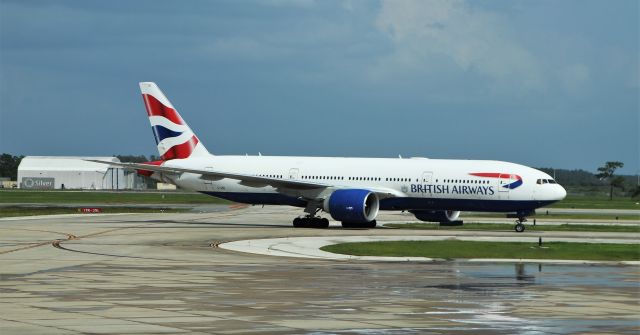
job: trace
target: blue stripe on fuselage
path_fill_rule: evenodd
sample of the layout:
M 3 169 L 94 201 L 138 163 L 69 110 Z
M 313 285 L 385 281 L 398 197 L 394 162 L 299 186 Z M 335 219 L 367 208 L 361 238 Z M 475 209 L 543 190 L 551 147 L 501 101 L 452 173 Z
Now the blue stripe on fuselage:
M 522 185 L 523 183 L 523 181 L 521 180 L 517 180 L 517 181 L 512 183 L 508 185 L 505 185 L 502 187 L 510 189 L 514 189 Z
M 540 201 L 532 200 L 528 201 L 518 200 L 492 200 L 448 199 L 399 197 L 397 198 L 389 198 L 380 200 L 380 210 L 451 210 L 472 211 L 495 212 L 510 212 L 531 210 L 552 204 L 557 201 Z M 236 202 L 250 204 L 281 205 L 286 205 L 300 207 L 306 207 L 306 202 L 297 198 L 275 193 L 253 193 L 231 192 L 202 192 L 202 193 Z

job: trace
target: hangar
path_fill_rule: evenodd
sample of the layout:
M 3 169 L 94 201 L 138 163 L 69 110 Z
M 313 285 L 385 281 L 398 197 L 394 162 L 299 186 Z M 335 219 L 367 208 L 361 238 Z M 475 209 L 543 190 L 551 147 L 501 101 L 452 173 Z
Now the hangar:
M 122 168 L 112 168 L 107 165 L 85 161 L 85 159 L 90 159 L 117 162 L 121 161 L 115 157 L 78 157 L 46 156 L 25 156 L 18 167 L 18 182 L 19 188 L 28 189 L 93 189 L 97 190 L 134 188 L 132 174 L 126 173 Z

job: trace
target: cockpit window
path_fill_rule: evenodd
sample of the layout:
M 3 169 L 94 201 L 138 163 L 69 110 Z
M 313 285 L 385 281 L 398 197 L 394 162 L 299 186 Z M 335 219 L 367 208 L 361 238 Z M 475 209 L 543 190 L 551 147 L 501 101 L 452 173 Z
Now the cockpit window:
M 538 179 L 536 183 L 539 184 L 557 184 L 557 182 L 553 179 Z
M 551 184 L 557 184 L 557 183 L 554 179 L 550 179 L 547 181 Z

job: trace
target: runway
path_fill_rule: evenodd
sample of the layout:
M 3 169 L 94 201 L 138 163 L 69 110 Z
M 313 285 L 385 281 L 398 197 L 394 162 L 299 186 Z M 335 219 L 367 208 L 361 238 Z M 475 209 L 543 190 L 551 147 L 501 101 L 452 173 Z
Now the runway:
M 53 218 L 0 220 L 0 328 L 3 334 L 148 333 L 185 333 L 346 334 L 413 333 L 462 334 L 483 332 L 507 334 L 636 333 L 640 330 L 639 268 L 635 266 L 566 264 L 437 262 L 376 262 L 364 260 L 333 260 L 270 256 L 225 250 L 219 247 L 221 243 L 240 240 L 297 237 L 388 236 L 408 235 L 408 231 L 392 229 L 356 230 L 331 229 L 323 230 L 290 228 L 290 221 L 300 210 L 286 207 L 252 207 L 206 213 L 61 216 Z M 523 237 L 568 238 L 583 237 L 570 232 L 501 233 L 475 232 L 478 237 Z M 638 243 L 638 234 L 593 233 L 592 238 L 630 239 Z M 411 231 L 414 236 L 433 236 L 434 231 Z M 384 215 L 381 220 L 397 221 L 402 218 L 397 215 Z

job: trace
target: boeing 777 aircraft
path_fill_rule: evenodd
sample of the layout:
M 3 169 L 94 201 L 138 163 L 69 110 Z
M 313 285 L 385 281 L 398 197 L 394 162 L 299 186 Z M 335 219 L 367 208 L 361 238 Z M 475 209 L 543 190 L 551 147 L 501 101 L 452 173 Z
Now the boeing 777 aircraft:
M 323 210 L 345 227 L 372 228 L 376 226 L 376 218 L 380 210 L 407 210 L 423 221 L 446 222 L 457 220 L 461 211 L 498 212 L 510 213 L 517 218 L 515 230 L 521 233 L 525 228 L 522 222 L 538 208 L 562 200 L 566 195 L 566 190 L 547 174 L 535 169 L 509 162 L 476 160 L 452 160 L 417 158 L 354 158 L 267 156 L 217 156 L 210 153 L 154 82 L 142 82 L 140 87 L 161 160 L 147 163 L 127 163 L 99 162 L 137 170 L 141 174 L 191 190 L 241 203 L 254 204 L 289 205 L 303 208 L 306 214 L 293 220 L 293 227 L 325 228 L 329 226 L 328 219 L 317 216 Z

